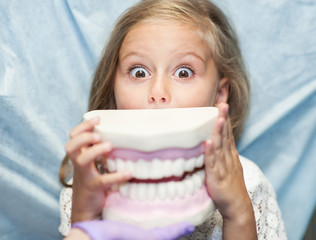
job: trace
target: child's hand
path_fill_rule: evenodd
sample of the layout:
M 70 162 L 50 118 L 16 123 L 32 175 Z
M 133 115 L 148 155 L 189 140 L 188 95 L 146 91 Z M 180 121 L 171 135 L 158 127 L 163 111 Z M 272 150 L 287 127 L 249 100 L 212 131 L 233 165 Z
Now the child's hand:
M 125 173 L 114 173 L 102 175 L 98 172 L 95 163 L 96 159 L 100 156 L 107 156 L 112 149 L 111 143 L 107 142 L 101 143 L 101 139 L 100 136 L 93 132 L 93 128 L 99 123 L 99 119 L 93 119 L 88 121 L 87 121 L 80 124 L 71 131 L 69 141 L 65 147 L 67 154 L 73 163 L 74 167 L 73 180 L 73 188 L 72 211 L 71 221 L 74 222 L 97 219 L 100 218 L 101 213 L 105 203 L 105 198 L 107 190 L 114 184 L 126 181 L 131 177 Z
M 205 157 L 206 184 L 208 192 L 212 198 L 216 206 L 223 217 L 224 223 L 224 235 L 225 233 L 225 224 L 232 223 L 245 229 L 243 224 L 247 224 L 247 227 L 251 226 L 253 236 L 256 236 L 255 232 L 256 230 L 252 204 L 247 191 L 244 180 L 242 167 L 239 159 L 239 155 L 236 148 L 233 134 L 228 115 L 228 104 L 221 104 L 219 107 L 219 116 L 211 139 L 206 142 Z M 239 231 L 235 231 L 236 235 Z

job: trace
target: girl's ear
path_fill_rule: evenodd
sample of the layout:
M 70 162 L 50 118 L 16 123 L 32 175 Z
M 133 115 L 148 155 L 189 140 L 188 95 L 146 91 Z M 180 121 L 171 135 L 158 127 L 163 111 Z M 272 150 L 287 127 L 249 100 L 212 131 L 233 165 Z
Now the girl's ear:
M 229 92 L 229 84 L 227 80 L 227 78 L 221 78 L 218 85 L 217 93 L 214 106 L 217 106 L 222 103 L 227 103 Z

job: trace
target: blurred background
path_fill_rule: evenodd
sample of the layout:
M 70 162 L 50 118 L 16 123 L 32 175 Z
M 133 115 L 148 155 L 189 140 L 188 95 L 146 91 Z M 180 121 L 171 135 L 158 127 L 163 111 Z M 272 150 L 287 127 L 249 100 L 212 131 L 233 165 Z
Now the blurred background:
M 89 1 L 69 0 L 14 0 L 8 1 L 0 0 L 0 193 L 0 239 L 61 239 L 58 232 L 59 220 L 59 195 L 61 188 L 58 179 L 58 170 L 64 154 L 64 145 L 68 139 L 69 131 L 81 121 L 83 113 L 87 110 L 88 95 L 93 73 L 100 56 L 101 52 L 115 21 L 122 12 L 138 1 L 134 0 L 93 0 Z M 216 0 L 217 5 L 229 16 L 238 33 L 244 57 L 250 77 L 252 90 L 252 107 L 243 135 L 237 146 L 241 154 L 257 163 L 275 188 L 289 239 L 315 239 L 315 215 L 311 223 L 316 201 L 316 123 L 316 0 L 262 0 L 252 1 Z

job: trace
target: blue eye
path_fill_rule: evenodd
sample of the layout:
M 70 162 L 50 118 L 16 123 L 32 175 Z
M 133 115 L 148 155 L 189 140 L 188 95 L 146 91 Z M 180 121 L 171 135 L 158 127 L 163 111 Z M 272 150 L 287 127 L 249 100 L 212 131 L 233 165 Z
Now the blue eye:
M 133 77 L 138 78 L 145 78 L 151 75 L 149 73 L 144 67 L 142 67 L 138 66 L 140 67 L 135 67 L 130 70 L 130 73 Z
M 179 78 L 187 78 L 191 77 L 194 73 L 193 72 L 190 68 L 186 67 L 182 67 L 176 70 L 178 71 L 175 72 L 175 76 Z

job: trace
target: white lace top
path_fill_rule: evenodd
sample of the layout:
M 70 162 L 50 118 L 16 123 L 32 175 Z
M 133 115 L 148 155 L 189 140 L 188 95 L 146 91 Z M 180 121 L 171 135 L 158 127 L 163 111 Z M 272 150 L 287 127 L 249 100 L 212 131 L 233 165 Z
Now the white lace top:
M 287 239 L 279 207 L 276 200 L 276 196 L 272 186 L 265 177 L 259 168 L 252 162 L 244 157 L 240 157 L 243 168 L 245 181 L 248 192 L 251 198 L 255 214 L 258 237 L 259 240 L 273 240 L 280 239 L 282 240 Z M 207 239 L 218 240 L 222 239 L 222 226 L 223 222 L 222 217 L 219 211 L 215 211 L 206 222 L 196 228 L 195 232 L 189 236 L 181 238 L 183 240 L 205 240 Z M 59 230 L 63 235 L 67 235 L 70 229 L 70 222 L 72 199 L 72 188 L 64 188 L 61 193 L 60 200 L 61 226 L 60 224 Z

